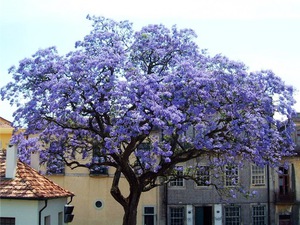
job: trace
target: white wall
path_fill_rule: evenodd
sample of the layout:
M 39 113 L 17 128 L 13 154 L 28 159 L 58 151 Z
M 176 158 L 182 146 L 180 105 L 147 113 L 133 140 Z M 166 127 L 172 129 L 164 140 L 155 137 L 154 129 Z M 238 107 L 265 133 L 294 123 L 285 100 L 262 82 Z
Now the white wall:
M 16 225 L 39 225 L 39 212 L 45 205 L 45 200 L 24 200 L 4 199 L 0 199 L 0 217 L 12 217 L 16 218 Z M 41 225 L 44 225 L 44 217 L 50 215 L 51 220 L 51 224 L 58 224 L 58 213 L 64 211 L 64 206 L 67 202 L 67 198 L 61 198 L 57 199 L 49 199 L 47 202 L 47 207 L 42 211 L 41 218 Z
M 0 217 L 12 217 L 16 218 L 16 225 L 33 225 L 38 224 L 38 201 L 28 200 L 22 200 L 4 199 L 0 199 Z
M 222 205 L 220 204 L 215 204 L 214 207 L 214 224 L 217 225 L 222 225 Z
M 67 202 L 67 199 L 65 198 L 61 198 L 57 199 L 49 199 L 48 202 L 47 207 L 42 211 L 41 218 L 41 225 L 44 225 L 44 217 L 51 215 L 50 216 L 51 224 L 56 225 L 58 224 L 58 213 L 61 212 L 63 213 L 64 211 L 64 206 Z M 45 203 L 44 201 L 40 201 L 39 206 L 40 209 L 44 207 Z

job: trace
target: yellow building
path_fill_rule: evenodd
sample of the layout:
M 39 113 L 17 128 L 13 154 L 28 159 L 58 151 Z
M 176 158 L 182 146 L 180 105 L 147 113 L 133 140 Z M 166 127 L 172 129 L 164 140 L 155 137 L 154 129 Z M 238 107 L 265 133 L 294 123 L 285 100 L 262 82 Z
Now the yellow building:
M 75 216 L 72 224 L 77 225 L 118 225 L 122 224 L 123 215 L 124 213 L 122 207 L 113 198 L 110 193 L 111 184 L 113 179 L 113 168 L 103 171 L 103 174 L 90 174 L 89 169 L 83 168 L 72 170 L 69 168 L 65 168 L 64 174 L 51 175 L 49 178 L 59 185 L 75 193 L 75 197 L 72 203 L 75 206 L 74 211 Z M 138 210 L 137 223 L 138 224 L 156 225 L 158 194 L 157 195 L 158 189 L 154 189 L 150 191 L 142 194 Z M 121 181 L 120 188 L 122 190 L 127 190 L 127 184 L 125 179 Z M 153 223 L 149 223 L 149 221 L 153 221 Z
M 12 135 L 13 129 L 12 125 L 11 127 L 11 122 L 1 117 L 0 118 L 0 149 L 6 149 L 10 141 Z

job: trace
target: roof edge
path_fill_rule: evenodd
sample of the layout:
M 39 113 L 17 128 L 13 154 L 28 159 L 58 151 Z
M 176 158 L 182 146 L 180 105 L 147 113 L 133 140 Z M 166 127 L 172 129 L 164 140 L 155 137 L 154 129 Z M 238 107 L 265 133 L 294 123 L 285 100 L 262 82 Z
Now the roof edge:
M 51 197 L 10 197 L 0 196 L 0 200 L 3 199 L 8 199 L 23 200 L 44 200 L 57 199 L 71 197 L 75 196 L 74 194 L 72 195 L 61 196 Z

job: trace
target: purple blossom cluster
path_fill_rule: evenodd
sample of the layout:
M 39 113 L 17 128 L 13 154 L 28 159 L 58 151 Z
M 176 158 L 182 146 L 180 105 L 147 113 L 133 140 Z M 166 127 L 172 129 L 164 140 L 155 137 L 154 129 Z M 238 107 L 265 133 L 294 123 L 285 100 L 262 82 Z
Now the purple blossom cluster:
M 293 88 L 287 85 L 270 70 L 250 72 L 244 63 L 233 61 L 222 55 L 210 56 L 195 43 L 196 34 L 190 29 L 179 30 L 175 25 L 170 29 L 163 25 L 149 25 L 135 32 L 130 22 L 126 21 L 117 22 L 103 17 L 87 16 L 93 23 L 93 30 L 81 41 L 76 42 L 75 50 L 65 55 L 60 55 L 54 46 L 40 50 L 30 57 L 21 60 L 18 66 L 8 69 L 14 80 L 1 89 L 1 97 L 19 107 L 14 114 L 14 125 L 18 128 L 26 127 L 26 139 L 19 135 L 15 136 L 14 140 L 19 146 L 20 158 L 27 162 L 31 151 L 40 151 L 42 162 L 54 161 L 61 158 L 70 166 L 85 166 L 91 168 L 95 164 L 115 167 L 120 169 L 127 179 L 133 176 L 138 177 L 145 186 L 152 184 L 156 177 L 166 175 L 178 163 L 199 157 L 210 157 L 212 165 L 221 167 L 237 158 L 254 162 L 258 165 L 277 165 L 283 157 L 293 154 L 292 134 L 293 130 Z M 139 149 L 140 144 L 148 140 L 151 148 L 145 150 Z M 82 165 L 77 160 L 79 155 L 84 159 L 91 159 L 90 163 Z M 160 133 L 158 141 L 150 141 L 152 133 Z M 99 161 L 94 157 L 101 157 L 105 160 Z

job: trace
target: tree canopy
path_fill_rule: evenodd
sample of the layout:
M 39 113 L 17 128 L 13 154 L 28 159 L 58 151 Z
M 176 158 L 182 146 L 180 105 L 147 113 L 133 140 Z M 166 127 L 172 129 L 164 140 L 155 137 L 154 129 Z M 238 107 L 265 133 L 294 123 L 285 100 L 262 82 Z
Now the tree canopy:
M 92 168 L 101 165 L 114 167 L 116 170 L 111 192 L 113 196 L 125 209 L 124 224 L 135 224 L 126 211 L 140 195 L 133 197 L 134 193 L 141 193 L 162 184 L 157 178 L 164 177 L 163 182 L 168 182 L 168 177 L 176 164 L 195 158 L 205 157 L 215 167 L 221 167 L 229 163 L 233 163 L 238 155 L 240 165 L 245 161 L 250 161 L 258 165 L 277 165 L 283 157 L 292 154 L 293 146 L 292 134 L 293 130 L 293 88 L 287 85 L 270 70 L 250 72 L 243 63 L 231 60 L 221 55 L 211 56 L 204 50 L 200 50 L 195 41 L 196 35 L 192 29 L 178 29 L 175 25 L 170 29 L 163 25 L 148 25 L 135 32 L 130 22 L 126 21 L 117 22 L 103 17 L 87 16 L 94 23 L 91 32 L 81 41 L 76 42 L 74 51 L 61 56 L 54 47 L 39 50 L 30 57 L 20 61 L 18 66 L 8 69 L 14 80 L 1 89 L 2 99 L 6 99 L 18 106 L 14 116 L 14 124 L 19 127 L 26 125 L 26 134 L 28 138 L 15 137 L 15 141 L 19 143 L 20 158 L 27 161 L 31 151 L 40 151 L 41 162 L 46 162 L 50 159 L 61 159 L 71 168 L 82 167 Z M 130 185 L 130 196 L 124 196 L 118 186 L 121 173 Z M 90 162 L 83 164 L 77 160 L 79 155 Z M 147 149 L 142 147 L 143 143 L 148 143 Z

